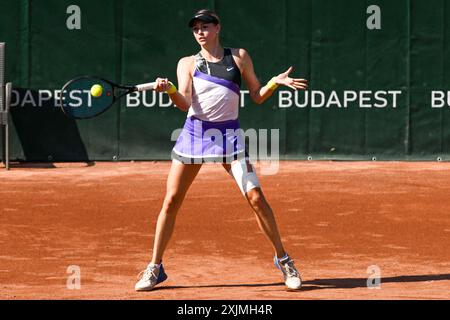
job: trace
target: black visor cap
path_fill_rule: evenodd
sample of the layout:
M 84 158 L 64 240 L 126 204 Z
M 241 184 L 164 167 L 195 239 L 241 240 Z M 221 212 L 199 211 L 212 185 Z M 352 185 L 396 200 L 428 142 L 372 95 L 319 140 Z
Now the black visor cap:
M 211 15 L 207 14 L 200 14 L 191 18 L 191 19 L 189 22 L 189 28 L 192 28 L 195 24 L 197 20 L 201 21 L 205 23 L 210 23 L 219 24 L 219 20 L 215 17 Z

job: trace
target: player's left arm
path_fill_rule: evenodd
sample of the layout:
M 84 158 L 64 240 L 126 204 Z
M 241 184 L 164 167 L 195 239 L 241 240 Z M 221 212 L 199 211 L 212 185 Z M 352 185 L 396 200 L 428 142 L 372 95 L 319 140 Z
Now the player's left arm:
M 235 53 L 236 61 L 241 71 L 242 76 L 248 87 L 250 96 L 255 103 L 261 104 L 271 96 L 278 86 L 283 85 L 291 88 L 295 90 L 302 89 L 307 89 L 308 85 L 308 81 L 304 79 L 291 78 L 289 75 L 293 71 L 293 67 L 291 67 L 286 71 L 272 78 L 266 85 L 262 86 L 255 73 L 252 59 L 245 49 L 235 49 Z

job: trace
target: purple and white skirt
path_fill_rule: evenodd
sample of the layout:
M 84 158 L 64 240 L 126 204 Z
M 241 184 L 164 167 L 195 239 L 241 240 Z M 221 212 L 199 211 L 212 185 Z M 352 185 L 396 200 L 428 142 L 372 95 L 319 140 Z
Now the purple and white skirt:
M 176 159 L 187 164 L 210 162 L 230 163 L 235 160 L 241 159 L 246 156 L 245 147 L 245 142 L 244 133 L 241 128 L 238 120 L 234 120 L 219 122 L 212 122 L 204 121 L 194 117 L 188 117 L 172 151 L 172 159 Z

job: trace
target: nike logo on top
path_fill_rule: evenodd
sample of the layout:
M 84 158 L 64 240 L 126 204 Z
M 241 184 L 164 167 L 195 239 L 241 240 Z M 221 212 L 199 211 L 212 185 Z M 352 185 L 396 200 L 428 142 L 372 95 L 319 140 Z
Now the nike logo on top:
M 231 71 L 235 68 L 233 67 L 229 67 L 231 68 L 227 68 L 227 72 Z

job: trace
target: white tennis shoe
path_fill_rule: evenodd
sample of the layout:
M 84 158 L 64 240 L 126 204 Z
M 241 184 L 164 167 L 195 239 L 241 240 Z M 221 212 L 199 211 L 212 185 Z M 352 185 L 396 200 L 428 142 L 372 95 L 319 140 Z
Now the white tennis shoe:
M 292 259 L 286 254 L 283 258 L 279 259 L 275 255 L 274 260 L 275 266 L 282 271 L 287 288 L 291 290 L 298 290 L 302 287 L 302 282 L 300 274 L 296 268 Z
M 167 279 L 167 275 L 164 270 L 162 263 L 159 268 L 153 264 L 149 264 L 146 269 L 140 273 L 138 277 L 139 279 L 135 286 L 135 291 L 149 291 L 153 289 L 156 285 L 163 282 Z

